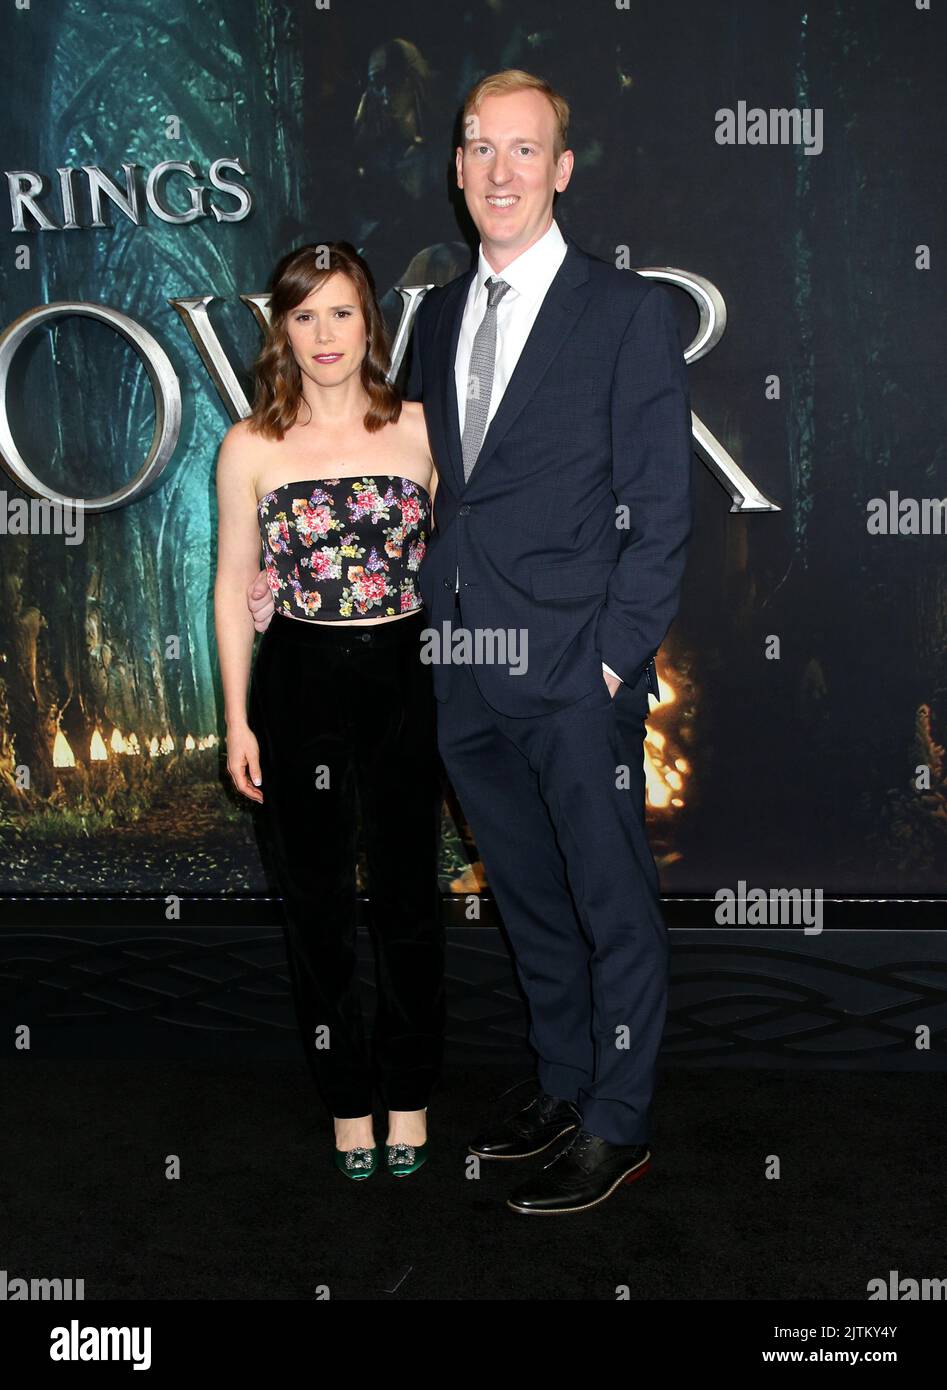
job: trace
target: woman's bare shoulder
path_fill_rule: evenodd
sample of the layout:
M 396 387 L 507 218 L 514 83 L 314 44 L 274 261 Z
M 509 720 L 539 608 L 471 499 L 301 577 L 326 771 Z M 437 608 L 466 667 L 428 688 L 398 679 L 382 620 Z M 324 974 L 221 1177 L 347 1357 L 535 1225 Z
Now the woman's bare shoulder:
M 403 418 L 408 422 L 417 425 L 423 424 L 424 420 L 424 412 L 422 403 L 416 401 L 402 400 L 401 406 Z
M 268 449 L 272 447 L 272 442 L 251 428 L 250 420 L 245 418 L 238 421 L 227 430 L 221 442 L 217 462 L 218 479 L 233 486 L 251 491 L 256 495 L 257 489 L 257 478 L 262 460 L 266 457 Z
M 228 428 L 222 440 L 221 449 L 226 451 L 229 455 L 236 457 L 244 455 L 253 443 L 259 442 L 260 436 L 252 431 L 249 418 L 242 418 Z
M 423 448 L 427 449 L 427 427 L 423 407 L 420 402 L 402 401 L 401 424 L 409 431 Z
M 253 461 L 257 463 L 272 450 L 278 447 L 278 442 L 253 427 L 250 417 L 238 421 L 225 432 L 220 448 L 220 458 L 235 465 Z

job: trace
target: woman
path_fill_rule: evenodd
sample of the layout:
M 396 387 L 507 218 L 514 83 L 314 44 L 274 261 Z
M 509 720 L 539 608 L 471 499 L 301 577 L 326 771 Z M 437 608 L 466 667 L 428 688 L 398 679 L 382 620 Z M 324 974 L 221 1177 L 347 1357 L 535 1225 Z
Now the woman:
M 397 1177 L 417 1170 L 427 1155 L 426 1108 L 441 1061 L 444 1019 L 443 942 L 437 875 L 441 782 L 430 666 L 421 661 L 420 635 L 425 621 L 416 581 L 428 534 L 436 480 L 421 405 L 403 401 L 384 377 L 390 352 L 369 268 L 347 241 L 304 246 L 281 259 L 271 280 L 269 333 L 255 366 L 257 388 L 252 414 L 228 430 L 220 449 L 217 479 L 219 526 L 215 610 L 227 732 L 227 766 L 237 790 L 264 807 L 286 919 L 289 967 L 303 1043 L 317 1084 L 335 1120 L 335 1164 L 352 1179 L 371 1176 L 379 1158 L 372 1126 L 372 1082 L 377 1078 L 389 1113 L 384 1166 Z M 366 1048 L 359 997 L 356 940 L 356 826 L 360 820 L 365 838 L 376 964 L 377 1008 L 371 1059 Z M 259 570 L 261 545 L 276 610 L 257 655 L 247 700 L 254 630 L 244 593 Z

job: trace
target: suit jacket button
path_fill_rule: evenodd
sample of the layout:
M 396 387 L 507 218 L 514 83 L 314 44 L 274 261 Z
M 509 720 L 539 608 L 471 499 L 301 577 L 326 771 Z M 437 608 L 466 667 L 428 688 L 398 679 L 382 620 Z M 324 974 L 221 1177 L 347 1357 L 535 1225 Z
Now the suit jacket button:
M 460 506 L 458 510 L 460 515 L 467 515 L 471 510 L 470 504 L 465 504 Z

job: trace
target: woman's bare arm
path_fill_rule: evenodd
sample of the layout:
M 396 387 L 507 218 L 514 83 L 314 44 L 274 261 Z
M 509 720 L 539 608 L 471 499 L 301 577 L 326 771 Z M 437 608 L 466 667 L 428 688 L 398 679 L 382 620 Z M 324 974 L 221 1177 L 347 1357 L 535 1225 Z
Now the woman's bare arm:
M 245 422 L 240 422 L 227 431 L 219 451 L 216 477 L 218 508 L 217 559 L 214 594 L 215 624 L 222 683 L 228 744 L 232 738 L 236 744 L 248 732 L 247 697 L 255 629 L 246 601 L 246 589 L 260 570 L 261 547 L 255 486 L 252 474 L 252 444 Z M 246 784 L 242 768 L 239 775 L 227 760 L 237 788 L 256 801 L 263 798 Z M 259 777 L 259 769 L 250 767 L 251 780 Z

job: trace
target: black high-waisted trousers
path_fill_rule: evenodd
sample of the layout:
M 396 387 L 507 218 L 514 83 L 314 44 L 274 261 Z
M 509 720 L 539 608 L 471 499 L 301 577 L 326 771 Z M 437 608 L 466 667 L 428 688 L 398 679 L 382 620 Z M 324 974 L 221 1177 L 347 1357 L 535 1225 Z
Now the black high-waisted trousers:
M 421 609 L 408 617 L 370 626 L 324 626 L 275 614 L 262 638 L 251 678 L 248 718 L 260 748 L 264 817 L 287 924 L 287 951 L 295 1006 L 305 1052 L 320 1092 L 335 1118 L 371 1114 L 374 1079 L 389 1110 L 423 1110 L 441 1065 L 444 1025 L 444 942 L 437 871 L 443 776 L 437 748 L 431 667 L 420 660 L 420 636 L 426 621 Z M 356 942 L 356 865 L 358 820 L 364 833 L 370 903 L 369 927 L 375 949 L 377 1006 L 370 1056 L 366 1043 L 360 999 Z

